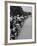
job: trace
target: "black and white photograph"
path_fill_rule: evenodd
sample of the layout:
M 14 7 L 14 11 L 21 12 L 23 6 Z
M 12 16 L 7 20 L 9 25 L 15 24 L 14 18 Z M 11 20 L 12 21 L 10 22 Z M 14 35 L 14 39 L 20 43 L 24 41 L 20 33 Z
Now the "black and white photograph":
M 23 39 L 31 39 L 32 37 L 32 7 L 24 6 L 10 6 L 10 40 Z
M 12 3 L 8 3 L 7 8 L 7 20 L 8 18 L 7 23 L 8 23 L 7 26 L 8 27 L 7 30 L 8 33 L 7 34 L 8 43 L 21 43 L 25 42 L 23 43 L 28 42 L 34 42 L 35 40 L 35 4 L 30 4 L 26 3 L 28 4 L 24 3 L 14 3 L 10 2 Z

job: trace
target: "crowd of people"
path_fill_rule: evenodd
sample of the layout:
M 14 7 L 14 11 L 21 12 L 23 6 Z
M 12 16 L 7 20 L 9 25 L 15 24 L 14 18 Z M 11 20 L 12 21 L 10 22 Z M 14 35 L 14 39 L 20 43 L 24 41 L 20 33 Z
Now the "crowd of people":
M 21 28 L 22 28 L 22 27 L 24 23 L 24 19 L 25 21 L 28 17 L 28 15 L 31 15 L 31 12 L 24 12 L 22 8 L 19 6 L 11 6 L 10 9 L 10 29 L 11 31 L 10 36 L 10 40 L 13 39 L 11 40 L 17 39 L 18 36 Z

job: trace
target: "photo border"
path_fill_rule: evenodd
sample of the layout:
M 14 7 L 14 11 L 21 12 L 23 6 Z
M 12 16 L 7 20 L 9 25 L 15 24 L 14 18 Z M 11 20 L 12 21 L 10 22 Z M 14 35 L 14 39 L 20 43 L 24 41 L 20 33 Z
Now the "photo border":
M 36 3 L 28 2 L 23 2 L 11 1 L 5 1 L 5 45 L 12 45 L 23 44 L 29 44 L 36 43 Z M 35 38 L 34 42 L 28 42 L 16 43 L 8 43 L 8 38 L 7 40 L 8 32 L 8 26 L 7 28 L 8 22 L 8 18 L 7 13 L 8 15 L 7 6 L 8 8 L 8 3 L 15 3 L 26 4 L 34 4 L 35 6 L 35 21 L 34 19 L 35 23 Z

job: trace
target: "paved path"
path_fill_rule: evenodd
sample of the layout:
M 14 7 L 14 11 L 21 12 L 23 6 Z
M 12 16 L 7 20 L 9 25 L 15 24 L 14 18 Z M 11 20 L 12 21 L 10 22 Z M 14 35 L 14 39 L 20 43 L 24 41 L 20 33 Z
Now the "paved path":
M 20 33 L 19 34 L 18 38 L 16 39 L 29 39 L 33 36 L 31 35 L 32 33 L 32 18 L 30 16 L 24 23 L 24 24 Z

